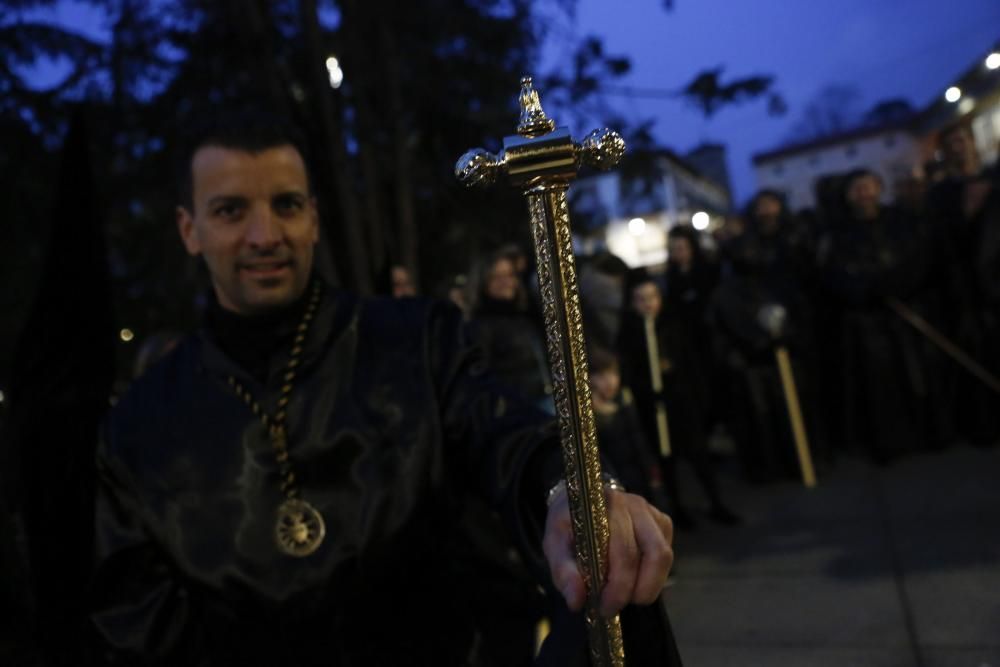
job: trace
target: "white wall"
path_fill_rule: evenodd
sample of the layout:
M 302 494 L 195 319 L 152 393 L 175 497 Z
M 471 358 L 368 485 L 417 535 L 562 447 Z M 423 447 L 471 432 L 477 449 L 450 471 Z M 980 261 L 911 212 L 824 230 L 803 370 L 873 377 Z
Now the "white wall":
M 917 143 L 911 135 L 897 130 L 798 153 L 773 159 L 755 165 L 755 172 L 759 189 L 775 189 L 785 193 L 790 208 L 794 211 L 815 206 L 814 185 L 817 179 L 828 174 L 842 173 L 859 168 L 869 168 L 880 175 L 885 185 L 883 200 L 889 202 L 892 198 L 892 183 L 897 176 L 914 168 L 919 160 L 919 151 Z
M 973 132 L 978 152 L 984 164 L 992 164 L 1000 158 L 1000 119 L 1000 99 L 991 106 L 980 111 L 972 122 Z

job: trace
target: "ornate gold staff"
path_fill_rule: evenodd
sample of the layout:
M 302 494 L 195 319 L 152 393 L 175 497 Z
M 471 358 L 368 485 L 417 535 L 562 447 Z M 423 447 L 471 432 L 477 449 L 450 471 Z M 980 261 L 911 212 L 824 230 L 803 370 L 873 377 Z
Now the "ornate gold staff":
M 624 652 L 619 618 L 603 619 L 599 613 L 601 589 L 607 577 L 609 528 L 589 384 L 581 308 L 568 211 L 567 190 L 582 163 L 605 170 L 619 162 L 626 148 L 620 134 L 607 129 L 594 131 L 580 143 L 574 142 L 567 128 L 556 128 L 553 121 L 545 115 L 530 77 L 523 77 L 520 98 L 521 115 L 516 135 L 504 137 L 502 151 L 498 156 L 481 149 L 471 150 L 460 158 L 455 169 L 458 180 L 468 186 L 494 184 L 502 174 L 513 187 L 521 188 L 528 200 L 555 401 L 560 430 L 568 494 L 578 564 L 587 589 L 586 619 L 589 633 L 591 659 L 595 666 L 624 666 Z

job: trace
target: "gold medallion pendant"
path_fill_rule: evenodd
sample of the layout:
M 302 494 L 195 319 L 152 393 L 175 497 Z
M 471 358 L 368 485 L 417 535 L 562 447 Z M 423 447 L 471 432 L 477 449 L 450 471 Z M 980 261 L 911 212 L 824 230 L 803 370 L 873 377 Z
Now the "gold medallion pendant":
M 320 281 L 314 281 L 310 298 L 294 339 L 277 405 L 277 411 L 272 415 L 264 411 L 246 388 L 233 376 L 229 376 L 228 382 L 238 397 L 242 399 L 259 418 L 269 435 L 277 464 L 281 490 L 287 499 L 278 507 L 274 534 L 276 547 L 284 554 L 295 557 L 305 557 L 315 552 L 325 538 L 325 524 L 321 514 L 309 503 L 298 498 L 298 491 L 288 450 L 287 413 L 296 372 L 304 346 L 307 331 L 318 306 L 322 289 Z
M 277 545 L 282 552 L 290 556 L 303 557 L 310 555 L 319 547 L 325 536 L 325 523 L 320 513 L 311 505 L 307 502 L 299 499 L 288 499 L 280 505 L 277 511 L 277 519 L 275 529 L 275 537 Z

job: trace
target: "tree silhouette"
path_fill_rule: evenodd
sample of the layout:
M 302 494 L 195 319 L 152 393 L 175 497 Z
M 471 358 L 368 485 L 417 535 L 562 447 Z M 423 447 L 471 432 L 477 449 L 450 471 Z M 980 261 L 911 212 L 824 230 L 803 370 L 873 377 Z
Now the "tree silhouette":
M 791 140 L 807 141 L 835 135 L 857 127 L 860 122 L 860 115 L 858 111 L 858 104 L 860 100 L 860 92 L 853 84 L 833 83 L 825 86 L 807 103 L 798 121 L 793 127 L 790 137 Z
M 196 324 L 196 298 L 205 276 L 184 254 L 173 227 L 175 137 L 202 115 L 243 104 L 265 105 L 291 116 L 307 132 L 329 258 L 338 282 L 366 293 L 375 289 L 391 263 L 403 263 L 428 286 L 466 269 L 470 256 L 506 241 L 529 241 L 521 199 L 505 191 L 467 192 L 455 184 L 450 165 L 470 146 L 490 147 L 514 129 L 519 76 L 536 72 L 541 44 L 548 32 L 530 0 L 430 0 L 420 3 L 398 3 L 390 13 L 379 3 L 348 0 L 178 0 L 169 3 L 117 0 L 92 3 L 106 12 L 112 39 L 100 44 L 51 23 L 14 20 L 22 10 L 56 6 L 55 0 L 0 0 L 0 14 L 14 18 L 0 26 L 0 114 L 9 146 L 36 141 L 50 150 L 59 146 L 71 109 L 85 103 L 103 119 L 91 131 L 96 187 L 105 208 L 117 314 L 140 337 L 163 327 L 186 329 Z M 569 68 L 537 77 L 546 107 L 562 125 L 596 117 L 622 132 L 637 149 L 653 145 L 649 121 L 622 117 L 605 99 L 608 84 L 629 73 L 629 59 L 607 51 L 599 39 L 586 36 L 576 42 Z M 693 81 L 690 93 L 707 116 L 730 104 L 772 93 L 770 77 L 750 77 L 723 84 L 718 69 Z M 36 202 L 45 202 L 45 155 L 31 150 L 23 163 L 9 164 L 10 193 L 37 191 Z M 69 75 L 49 91 L 34 90 L 26 79 L 31 67 L 52 56 L 73 64 Z M 27 247 L 43 245 L 45 226 L 27 221 L 31 207 L 19 212 L 13 204 L 8 217 L 33 234 L 23 242 Z M 324 61 L 335 53 L 345 77 L 337 90 L 330 87 Z M 24 308 L 23 300 L 0 328 L 0 340 L 11 340 Z M 13 262 L 25 284 L 35 284 L 38 265 Z M 576 0 L 550 0 L 571 14 Z M 119 345 L 123 362 L 132 348 Z M 30 214 L 45 221 L 44 209 Z
M 755 99 L 767 94 L 769 101 L 769 112 L 776 115 L 784 113 L 784 103 L 780 96 L 773 91 L 773 77 L 760 75 L 741 78 L 727 83 L 722 83 L 721 78 L 724 68 L 720 66 L 700 73 L 682 89 L 681 94 L 699 108 L 706 118 L 710 118 L 723 107 Z
M 915 109 L 908 100 L 901 98 L 891 98 L 877 103 L 864 114 L 862 121 L 864 125 L 876 127 L 890 125 L 908 120 L 914 115 Z

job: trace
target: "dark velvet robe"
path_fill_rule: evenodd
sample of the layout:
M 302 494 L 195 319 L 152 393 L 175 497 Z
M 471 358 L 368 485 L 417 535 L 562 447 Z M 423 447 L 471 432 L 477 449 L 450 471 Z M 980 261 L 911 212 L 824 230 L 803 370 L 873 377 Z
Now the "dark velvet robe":
M 1000 330 L 1000 190 L 1000 170 L 995 166 L 970 179 L 948 179 L 935 185 L 928 194 L 929 225 L 936 256 L 932 266 L 932 283 L 927 287 L 931 297 L 927 315 L 934 325 L 993 374 L 1000 374 L 1000 358 L 996 343 Z M 994 391 L 949 359 L 942 357 L 936 368 L 940 399 L 948 403 L 950 420 L 945 429 L 949 440 L 962 438 L 978 444 L 991 444 L 1000 440 L 1000 400 Z M 967 188 L 977 184 L 991 188 L 976 211 L 966 211 L 963 202 Z M 929 352 L 940 356 L 936 349 Z
M 680 517 L 687 512 L 677 473 L 677 458 L 689 459 L 712 506 L 718 508 L 723 505 L 707 444 L 706 415 L 709 392 L 708 372 L 699 341 L 695 340 L 682 319 L 670 319 L 662 313 L 655 322 L 660 361 L 669 361 L 671 369 L 662 373 L 663 391 L 658 394 L 653 388 L 644 321 L 635 312 L 629 311 L 623 317 L 618 347 L 623 384 L 627 385 L 635 397 L 635 407 L 648 444 L 660 462 L 665 493 L 672 511 Z M 656 418 L 657 405 L 660 401 L 666 410 L 672 455 L 668 457 L 661 457 Z
M 887 306 L 887 298 L 909 301 L 923 280 L 926 269 L 926 247 L 921 241 L 918 224 L 890 208 L 884 208 L 875 220 L 864 221 L 848 218 L 823 240 L 820 256 L 820 268 L 825 286 L 839 309 L 839 361 L 844 387 L 843 431 L 848 445 L 862 445 L 877 461 L 885 461 L 899 454 L 921 448 L 925 443 L 928 390 L 927 369 L 921 358 L 921 338 Z
M 275 457 L 262 424 L 226 384 L 232 374 L 272 413 L 280 384 L 262 383 L 233 362 L 205 334 L 189 338 L 138 381 L 109 417 L 99 449 L 98 551 L 93 620 L 109 645 L 109 658 L 125 664 L 210 665 L 466 665 L 475 634 L 472 598 L 481 590 L 462 564 L 455 561 L 458 520 L 468 497 L 479 497 L 497 510 L 539 581 L 546 577 L 539 549 L 545 489 L 560 474 L 556 433 L 551 422 L 497 389 L 454 307 L 417 300 L 364 300 L 338 293 L 323 300 L 311 329 L 288 410 L 289 451 L 301 493 L 326 519 L 327 537 L 319 549 L 306 559 L 282 555 L 273 544 L 275 510 L 282 500 Z M 676 657 L 669 631 L 662 623 L 657 643 Z M 283 369 L 287 356 L 278 355 L 269 372 Z M 579 626 L 578 616 L 556 622 L 571 629 Z
M 797 224 L 789 220 L 775 232 L 766 235 L 753 228 L 726 248 L 730 271 L 713 296 L 709 312 L 717 357 L 724 362 L 728 398 L 727 413 L 729 427 L 736 441 L 745 476 L 754 482 L 787 477 L 797 478 L 799 474 L 787 407 L 775 354 L 776 348 L 781 345 L 789 353 L 811 448 L 817 454 L 824 449 L 817 425 L 817 400 L 811 392 L 811 376 L 819 364 L 812 357 L 817 339 L 806 289 L 810 282 L 805 260 L 809 245 Z M 776 337 L 759 320 L 760 311 L 767 306 L 782 306 L 786 316 L 783 328 Z
M 492 371 L 504 385 L 549 413 L 554 412 L 552 396 L 552 383 L 546 359 L 545 343 L 541 325 L 532 314 L 531 307 L 519 305 L 516 301 L 503 301 L 484 297 L 475 312 L 472 320 L 477 338 L 485 349 L 487 361 Z

